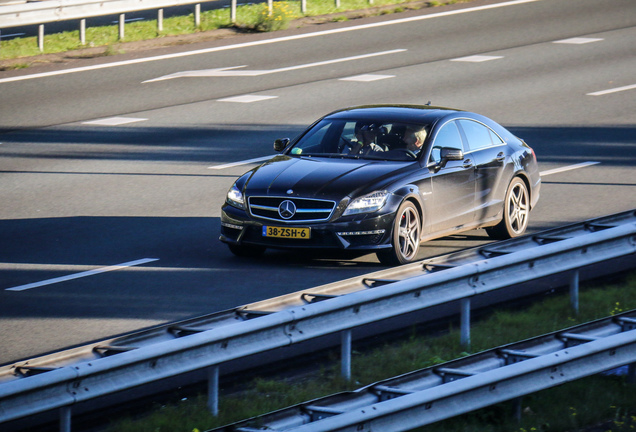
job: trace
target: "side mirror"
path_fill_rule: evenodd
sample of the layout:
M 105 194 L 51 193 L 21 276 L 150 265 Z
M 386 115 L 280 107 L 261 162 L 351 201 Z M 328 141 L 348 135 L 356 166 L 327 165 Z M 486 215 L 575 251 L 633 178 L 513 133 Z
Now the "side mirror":
M 444 168 L 449 161 L 455 161 L 464 159 L 463 151 L 459 149 L 453 148 L 444 147 L 440 149 L 440 156 L 441 160 L 435 168 L 436 171 L 442 168 Z
M 284 139 L 279 139 L 275 140 L 274 145 L 274 149 L 276 152 L 280 152 L 286 148 L 290 142 L 290 138 L 282 138 Z
M 449 148 L 445 147 L 441 149 L 440 157 L 441 155 L 442 162 L 447 161 L 463 160 L 464 156 L 462 150 L 461 150 L 454 148 Z

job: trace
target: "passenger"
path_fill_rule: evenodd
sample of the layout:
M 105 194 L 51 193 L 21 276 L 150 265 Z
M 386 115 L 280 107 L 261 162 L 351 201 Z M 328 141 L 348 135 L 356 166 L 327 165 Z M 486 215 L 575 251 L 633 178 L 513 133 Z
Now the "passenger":
M 427 136 L 426 130 L 424 129 L 417 130 L 410 127 L 406 129 L 403 140 L 407 145 L 406 149 L 412 152 L 417 155 L 420 151 L 423 144 Z

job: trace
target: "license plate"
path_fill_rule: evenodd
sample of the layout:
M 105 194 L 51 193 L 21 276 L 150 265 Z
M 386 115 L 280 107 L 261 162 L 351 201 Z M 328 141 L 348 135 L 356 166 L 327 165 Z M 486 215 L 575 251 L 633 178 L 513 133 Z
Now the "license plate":
M 287 238 L 294 239 L 309 239 L 311 230 L 310 228 L 288 227 L 262 226 L 262 235 L 265 237 Z

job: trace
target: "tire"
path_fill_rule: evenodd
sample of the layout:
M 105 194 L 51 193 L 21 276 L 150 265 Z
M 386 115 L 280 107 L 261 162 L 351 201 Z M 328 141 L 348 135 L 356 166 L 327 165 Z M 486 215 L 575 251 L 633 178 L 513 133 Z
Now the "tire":
M 502 240 L 517 237 L 523 235 L 527 229 L 530 207 L 530 199 L 527 187 L 524 181 L 516 176 L 511 182 L 507 190 L 504 202 L 503 217 L 499 224 L 491 228 L 486 229 L 488 235 L 493 239 Z
M 266 248 L 262 246 L 250 245 L 243 245 L 229 244 L 228 246 L 230 250 L 235 256 L 249 258 L 253 258 L 261 256 L 265 252 Z
M 405 201 L 400 205 L 393 223 L 393 231 L 391 244 L 391 248 L 377 252 L 378 259 L 385 265 L 400 265 L 409 263 L 415 260 L 419 251 L 421 228 L 422 227 L 420 215 L 417 209 L 413 203 L 409 201 Z

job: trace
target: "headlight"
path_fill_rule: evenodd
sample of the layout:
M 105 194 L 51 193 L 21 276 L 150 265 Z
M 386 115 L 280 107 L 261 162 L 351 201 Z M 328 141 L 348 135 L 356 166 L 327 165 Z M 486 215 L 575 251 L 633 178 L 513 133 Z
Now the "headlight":
M 226 201 L 229 205 L 242 209 L 245 208 L 243 195 L 240 189 L 234 184 L 229 190 L 227 194 Z
M 349 215 L 372 212 L 380 210 L 386 202 L 390 194 L 388 191 L 377 191 L 370 194 L 354 199 L 348 206 L 343 215 Z

